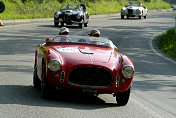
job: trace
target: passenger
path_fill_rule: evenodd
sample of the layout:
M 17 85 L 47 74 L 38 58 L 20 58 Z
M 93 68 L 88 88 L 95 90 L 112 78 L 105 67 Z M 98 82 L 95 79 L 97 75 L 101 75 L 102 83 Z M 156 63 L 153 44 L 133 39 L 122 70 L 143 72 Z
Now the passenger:
M 142 7 L 142 3 L 139 2 L 138 6 L 141 7 Z
M 75 10 L 79 11 L 80 9 L 80 5 L 77 5 L 75 9 Z
M 92 37 L 100 37 L 100 31 L 96 29 L 94 29 L 90 32 L 89 36 Z

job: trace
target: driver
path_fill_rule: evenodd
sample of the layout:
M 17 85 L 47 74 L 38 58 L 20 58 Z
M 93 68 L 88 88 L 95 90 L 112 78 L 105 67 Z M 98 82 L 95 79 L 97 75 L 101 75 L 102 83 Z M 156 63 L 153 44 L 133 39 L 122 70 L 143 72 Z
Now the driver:
M 98 29 L 94 29 L 90 32 L 89 37 L 90 35 L 90 44 L 93 44 L 98 45 L 98 39 L 95 37 L 100 37 L 100 31 Z
M 72 40 L 68 37 L 69 33 L 69 29 L 65 27 L 62 27 L 59 32 L 58 34 L 60 35 L 60 42 L 70 42 Z
M 68 35 L 69 33 L 69 29 L 65 27 L 62 27 L 59 32 L 58 34 L 61 35 Z

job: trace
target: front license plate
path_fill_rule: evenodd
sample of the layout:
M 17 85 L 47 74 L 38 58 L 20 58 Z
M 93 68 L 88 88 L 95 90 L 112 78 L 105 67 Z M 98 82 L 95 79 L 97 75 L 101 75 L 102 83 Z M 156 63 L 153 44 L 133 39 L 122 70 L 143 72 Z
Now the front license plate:
M 94 89 L 88 89 L 87 88 L 83 89 L 83 92 L 86 93 L 98 93 L 98 90 Z

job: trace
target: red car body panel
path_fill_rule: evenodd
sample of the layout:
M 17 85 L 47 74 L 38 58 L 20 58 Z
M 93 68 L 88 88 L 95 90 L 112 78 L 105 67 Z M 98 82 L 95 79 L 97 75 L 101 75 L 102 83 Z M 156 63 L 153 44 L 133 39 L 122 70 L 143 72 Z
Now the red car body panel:
M 128 79 L 123 76 L 121 72 L 123 66 L 125 65 L 129 65 L 133 67 L 134 69 L 134 66 L 131 60 L 126 56 L 114 50 L 114 48 L 101 46 L 84 44 L 70 43 L 47 43 L 42 45 L 38 45 L 38 47 L 36 51 L 36 57 L 35 62 L 37 66 L 37 73 L 40 80 L 42 80 L 42 64 L 45 64 L 45 71 L 47 80 L 50 85 L 62 88 L 74 90 L 79 90 L 88 89 L 97 90 L 100 94 L 107 93 L 119 93 L 128 90 L 131 85 L 133 78 L 134 77 L 128 78 Z M 111 85 L 105 86 L 98 86 L 84 85 L 74 84 L 67 79 L 69 78 L 70 74 L 74 68 L 78 68 L 79 67 L 91 67 L 102 68 L 106 70 L 111 73 L 112 81 Z M 48 69 L 48 62 L 52 59 L 56 59 L 60 60 L 61 64 L 61 69 L 57 72 L 53 72 Z M 60 77 L 64 75 L 64 78 Z

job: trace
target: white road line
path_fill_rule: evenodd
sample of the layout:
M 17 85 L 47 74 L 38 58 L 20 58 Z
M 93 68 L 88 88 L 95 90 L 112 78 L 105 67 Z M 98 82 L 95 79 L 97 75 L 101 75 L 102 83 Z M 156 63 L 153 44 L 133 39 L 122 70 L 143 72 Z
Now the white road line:
M 164 58 L 165 59 L 175 64 L 176 64 L 176 60 L 175 62 L 174 60 L 169 58 L 163 54 L 160 53 L 155 50 L 153 46 L 153 41 L 157 39 L 156 38 L 162 34 L 161 32 L 160 34 L 158 34 L 153 38 L 149 41 L 149 45 L 153 52 L 157 55 Z

